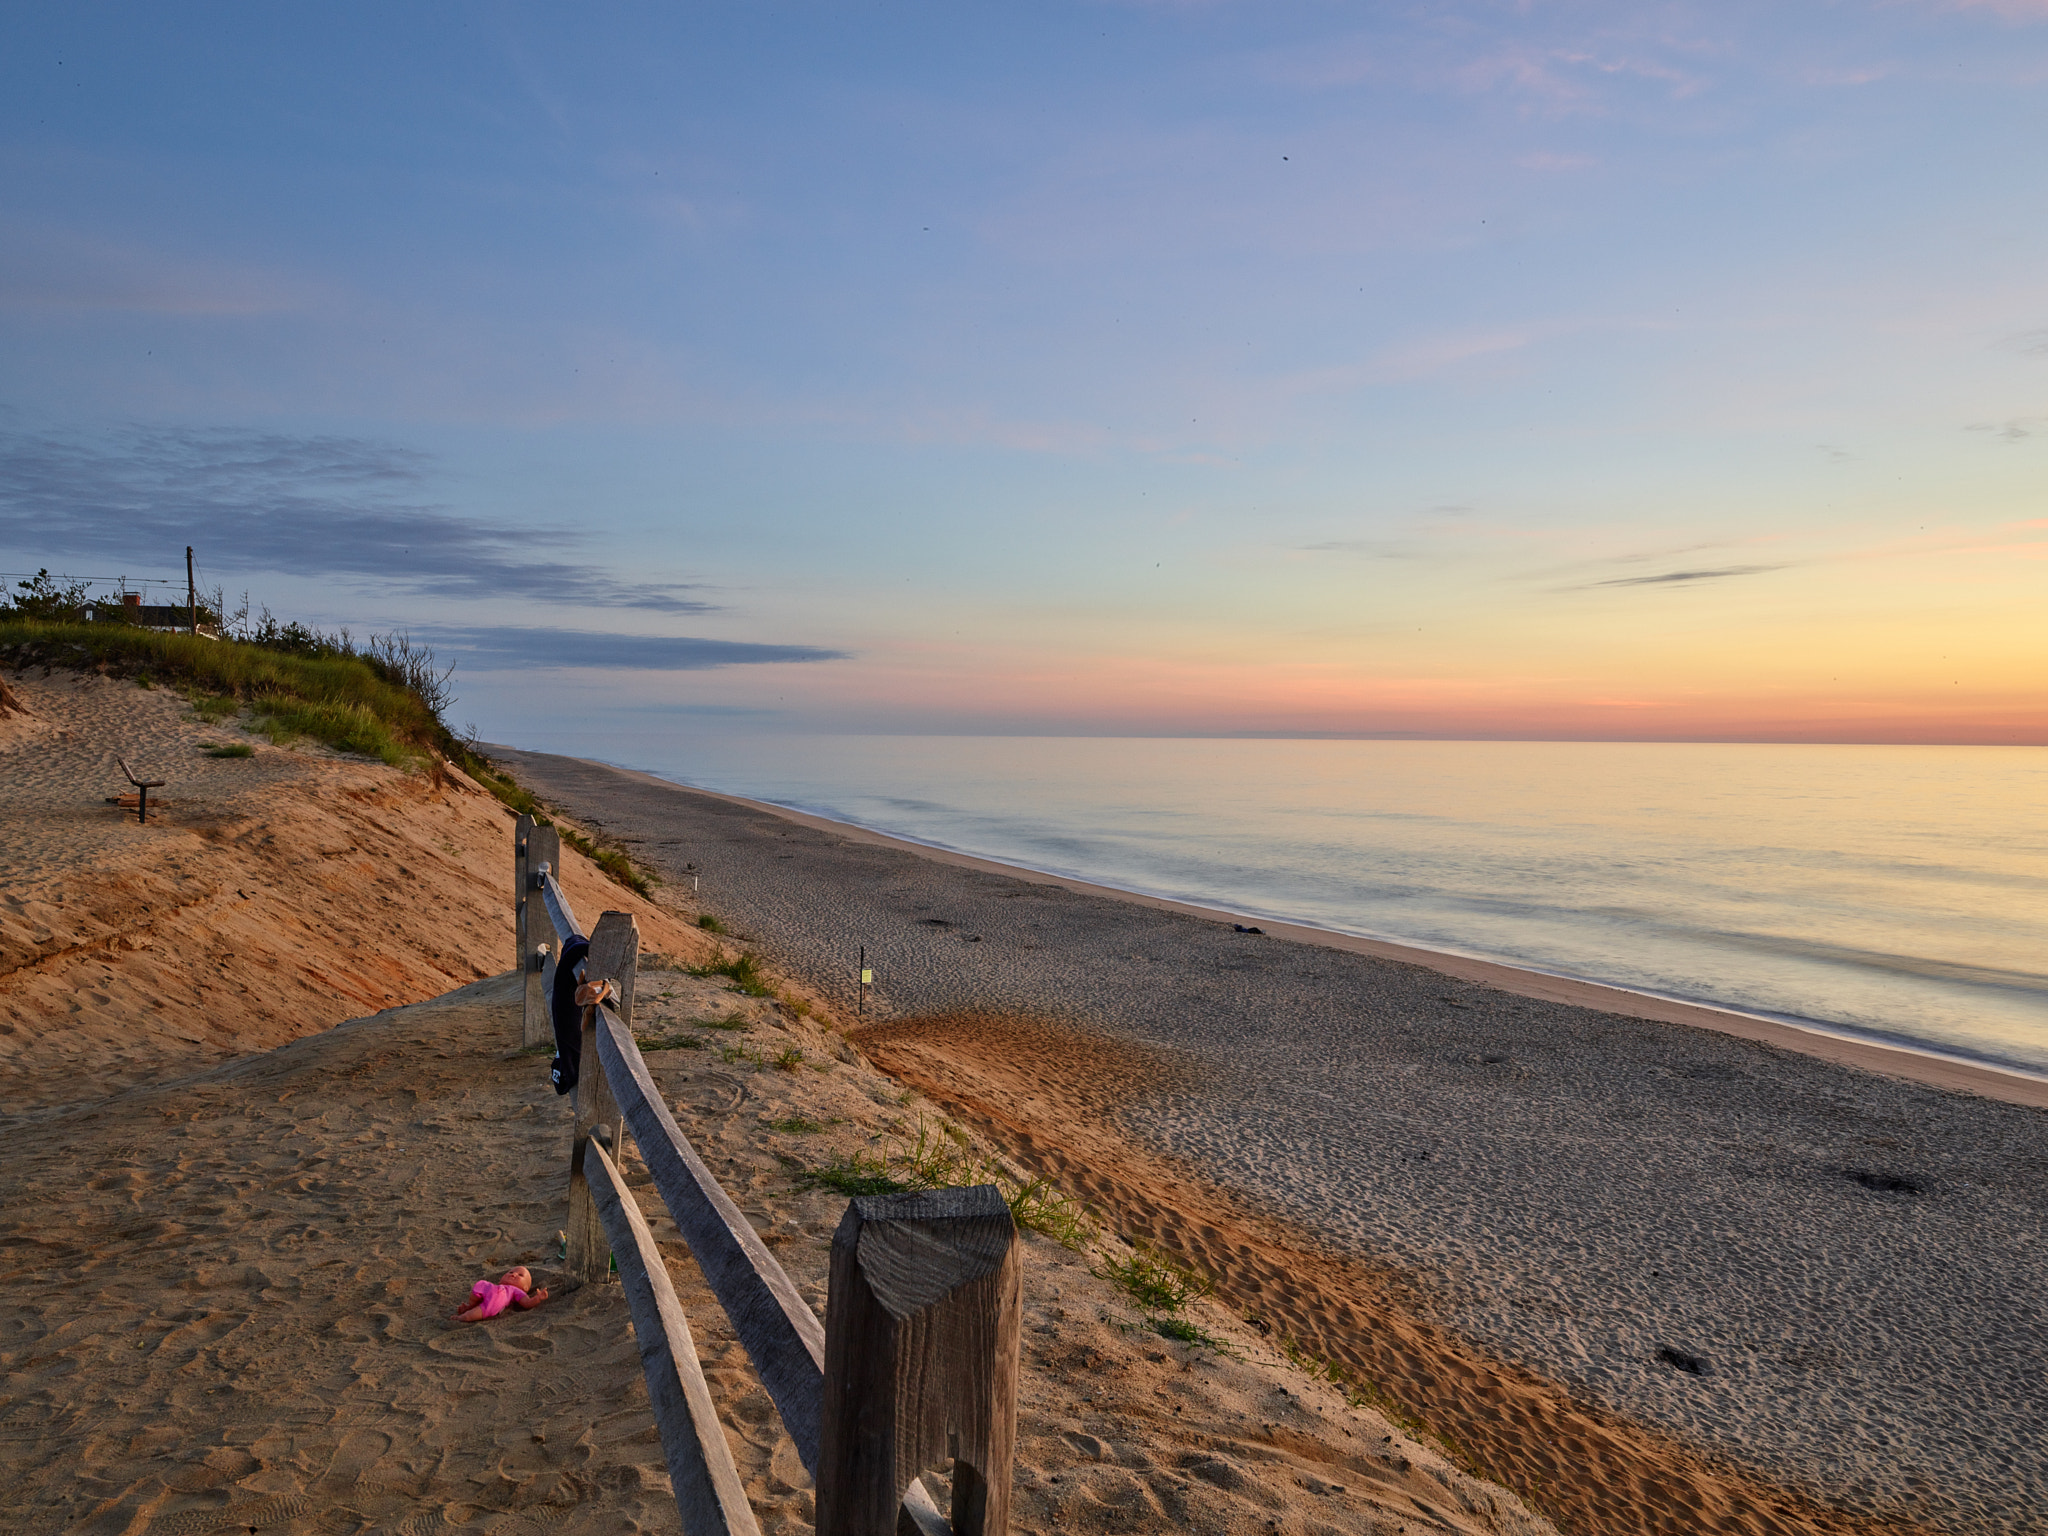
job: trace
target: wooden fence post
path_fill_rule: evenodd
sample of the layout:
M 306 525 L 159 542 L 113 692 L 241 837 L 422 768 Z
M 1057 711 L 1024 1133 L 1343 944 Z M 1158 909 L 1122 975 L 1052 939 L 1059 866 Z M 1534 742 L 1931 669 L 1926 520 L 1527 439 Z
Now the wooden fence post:
M 592 1285 L 607 1280 L 611 1251 L 583 1168 L 592 1128 L 603 1127 L 610 1146 L 623 1156 L 623 1116 L 608 1082 L 593 1030 L 586 1030 L 580 1043 L 568 1215 L 566 1268 L 576 1280 Z M 593 929 L 583 974 L 587 983 L 610 978 L 618 989 L 615 1010 L 630 1039 L 639 942 L 637 922 L 629 912 L 606 911 Z
M 530 970 L 529 957 L 533 949 L 529 942 L 528 910 L 530 895 L 528 841 L 534 825 L 531 815 L 522 813 L 515 819 L 513 849 L 515 900 L 515 968 L 523 978 Z
M 902 1494 L 919 1472 L 954 1458 L 951 1527 L 957 1536 L 1002 1536 L 1008 1529 L 1014 1454 L 1021 1311 L 1020 1258 L 1015 1224 L 998 1188 L 986 1185 L 852 1200 L 833 1240 L 827 1309 L 822 1437 L 816 1481 L 818 1536 L 895 1536 Z
M 524 1003 L 521 1045 L 530 1046 L 553 1040 L 549 998 L 553 977 L 553 957 L 559 954 L 560 946 L 536 888 L 536 878 L 544 867 L 560 876 L 560 837 L 553 827 L 530 824 L 526 840 L 525 884 L 522 890 L 521 964 L 524 974 Z M 548 948 L 545 958 L 540 953 L 543 944 Z

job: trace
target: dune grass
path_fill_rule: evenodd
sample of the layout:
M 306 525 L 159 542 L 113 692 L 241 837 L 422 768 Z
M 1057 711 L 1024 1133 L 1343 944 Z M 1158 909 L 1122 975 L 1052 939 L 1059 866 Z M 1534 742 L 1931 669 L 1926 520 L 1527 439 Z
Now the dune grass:
M 1172 1257 L 1147 1245 L 1134 1244 L 1131 1253 L 1108 1262 L 1096 1274 L 1112 1282 L 1140 1307 L 1151 1313 L 1181 1314 L 1190 1303 L 1210 1294 L 1214 1284 Z
M 700 977 L 722 976 L 729 980 L 733 989 L 747 996 L 764 997 L 773 995 L 773 991 L 755 956 L 750 953 L 743 953 L 736 958 L 720 960 L 703 965 L 688 968 L 687 974 Z
M 187 696 L 202 719 L 216 722 L 248 706 L 256 716 L 259 730 L 279 743 L 306 736 L 338 750 L 401 766 L 414 766 L 434 757 L 452 755 L 458 744 L 427 702 L 413 690 L 390 682 L 374 662 L 360 656 L 307 657 L 283 653 L 243 642 L 152 631 L 115 623 L 62 623 L 9 616 L 0 625 L 0 654 L 19 667 L 34 664 L 105 670 L 149 686 L 174 686 Z
M 563 841 L 585 855 L 617 883 L 644 897 L 651 895 L 653 885 L 659 882 L 650 874 L 638 869 L 624 850 L 600 844 L 568 827 L 556 823 L 556 828 Z
M 973 1155 L 962 1132 L 943 1122 L 937 1135 L 920 1116 L 915 1139 L 878 1154 L 858 1151 L 815 1167 L 784 1155 L 781 1160 L 800 1183 L 852 1196 L 891 1194 L 991 1183 L 1000 1189 L 1018 1226 L 1038 1232 L 1077 1252 L 1094 1239 L 1095 1231 L 1080 1206 L 1041 1176 L 1019 1181 L 998 1165 Z
M 553 825 L 534 796 L 484 757 L 474 742 L 451 731 L 436 705 L 405 677 L 432 679 L 431 654 L 403 646 L 354 652 L 315 645 L 320 654 L 299 654 L 248 641 L 155 631 L 115 622 L 83 623 L 31 617 L 14 608 L 0 608 L 0 658 L 19 668 L 32 665 L 98 670 L 132 679 L 144 687 L 171 686 L 183 694 L 197 718 L 212 725 L 249 710 L 254 730 L 280 746 L 306 737 L 339 751 L 409 770 L 439 771 L 441 761 L 452 762 L 512 809 Z M 646 897 L 656 881 L 625 854 L 563 826 L 560 836 L 620 884 Z M 431 690 L 445 702 L 444 675 Z

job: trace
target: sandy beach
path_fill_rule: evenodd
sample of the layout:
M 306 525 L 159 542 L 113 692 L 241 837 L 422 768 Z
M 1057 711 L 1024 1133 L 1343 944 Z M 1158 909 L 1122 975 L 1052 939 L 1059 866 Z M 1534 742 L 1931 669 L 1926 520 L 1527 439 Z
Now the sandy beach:
M 0 718 L 0 859 L 9 873 L 0 894 L 0 1083 L 9 1115 L 99 1097 L 114 1089 L 266 1048 L 384 1007 L 427 999 L 510 966 L 506 808 L 458 773 L 407 775 L 302 742 L 285 750 L 227 723 L 196 720 L 178 694 L 92 673 L 33 667 L 10 683 L 30 713 Z M 656 945 L 686 955 L 695 931 L 618 886 L 573 852 L 561 873 L 576 900 L 635 911 Z M 148 825 L 106 801 L 128 788 L 118 757 L 144 777 L 169 781 L 152 795 Z M 212 758 L 207 747 L 244 746 L 252 756 Z
M 551 1267 L 566 1209 L 569 1109 L 545 1084 L 546 1055 L 521 1050 L 510 922 L 510 817 L 472 783 L 263 744 L 247 759 L 203 759 L 199 742 L 241 739 L 234 725 L 193 722 L 175 696 L 107 678 L 58 674 L 15 682 L 35 711 L 0 742 L 15 903 L 0 914 L 0 998 L 15 1026 L 0 1183 L 0 1464 L 9 1473 L 0 1531 L 137 1536 L 674 1532 L 678 1521 L 619 1287 L 566 1288 Z M 1216 1301 L 1194 1301 L 1186 1316 L 1212 1343 L 1168 1339 L 1101 1271 L 1129 1246 L 1105 1228 L 1078 1250 L 1027 1235 L 1016 1531 L 1553 1535 L 1552 1524 L 1288 1358 L 1273 1338 Z M 831 1235 L 847 1201 L 808 1175 L 843 1158 L 900 1156 L 921 1132 L 957 1149 L 962 1166 L 1002 1166 L 1000 1150 L 867 1062 L 829 1001 L 787 974 L 762 998 L 671 968 L 738 952 L 695 927 L 693 910 L 627 893 L 571 851 L 562 874 L 579 911 L 633 910 L 646 952 L 634 1022 L 664 1099 L 809 1301 L 822 1310 Z M 812 1529 L 811 1486 L 730 1329 L 631 1151 L 623 1163 L 683 1301 L 749 1498 L 766 1533 Z M 471 1281 L 524 1262 L 558 1293 L 542 1307 L 470 1327 L 448 1321 Z M 103 803 L 112 752 L 166 766 L 165 819 L 140 828 Z M 361 1014 L 350 987 L 397 993 L 398 1004 Z
M 960 860 L 576 760 L 507 752 L 521 778 L 685 883 L 753 946 L 845 1001 L 862 944 L 878 978 L 864 1050 L 1028 1159 L 1082 1187 L 1132 1233 L 1153 1233 L 1217 1275 L 1234 1308 L 1284 1325 L 1370 1376 L 1575 1530 L 2048 1529 L 2048 1460 L 2038 1392 L 2047 1361 L 2048 1124 L 2030 1083 L 1889 1054 L 1859 1066 L 1815 1036 L 1789 1043 L 1671 1019 L 1670 1004 L 1341 946 L 1235 933 L 1227 921 Z

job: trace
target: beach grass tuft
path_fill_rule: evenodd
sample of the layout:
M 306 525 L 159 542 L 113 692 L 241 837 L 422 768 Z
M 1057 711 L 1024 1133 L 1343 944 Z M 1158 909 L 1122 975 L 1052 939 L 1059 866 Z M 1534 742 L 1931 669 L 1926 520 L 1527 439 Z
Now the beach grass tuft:
M 1019 1181 L 997 1165 L 966 1151 L 965 1134 L 944 1121 L 936 1132 L 920 1116 L 915 1137 L 879 1154 L 858 1152 L 817 1168 L 784 1158 L 800 1182 L 849 1194 L 897 1193 L 992 1183 L 1001 1190 L 1017 1224 L 1080 1252 L 1096 1234 L 1082 1207 L 1041 1176 Z
M 1038 1232 L 1072 1251 L 1081 1251 L 1095 1239 L 1096 1232 L 1081 1206 L 1042 1176 L 1036 1176 L 1021 1182 L 1011 1181 L 1005 1193 L 1013 1218 L 1021 1227 Z
M 674 1033 L 664 1036 L 639 1038 L 636 1043 L 642 1052 L 700 1048 L 706 1043 L 701 1036 L 688 1033 Z
M 709 913 L 703 913 L 698 916 L 697 925 L 700 929 L 715 934 L 722 934 L 727 931 L 722 922 L 715 916 Z
M 700 977 L 722 976 L 730 981 L 733 989 L 747 996 L 764 997 L 772 995 L 772 989 L 755 956 L 750 953 L 743 953 L 735 958 L 715 961 L 702 966 L 689 968 L 688 974 Z
M 204 747 L 207 756 L 216 759 L 245 759 L 254 756 L 254 747 L 244 742 L 214 745 L 210 744 Z
M 1133 1244 L 1132 1253 L 1106 1263 L 1096 1274 L 1121 1289 L 1136 1305 L 1150 1313 L 1182 1313 L 1189 1304 L 1210 1294 L 1214 1283 L 1165 1253 L 1146 1244 Z
M 376 759 L 394 767 L 405 767 L 419 760 L 420 751 L 407 745 L 369 704 L 350 700 L 310 701 L 287 700 L 272 697 L 255 702 L 256 727 L 276 745 L 283 746 L 301 738 L 310 738 L 338 751 Z
M 1181 1317 L 1154 1317 L 1149 1320 L 1151 1329 L 1160 1336 L 1174 1341 L 1207 1348 L 1237 1358 L 1237 1351 L 1226 1341 L 1211 1334 L 1192 1321 Z
M 639 869 L 623 849 L 601 843 L 556 822 L 556 829 L 563 841 L 585 855 L 616 883 L 644 897 L 650 896 L 657 881 L 652 875 Z
M 746 1030 L 749 1023 L 747 1015 L 742 1011 L 736 1009 L 721 1017 L 695 1021 L 698 1027 L 724 1032 L 734 1032 Z
M 824 1124 L 800 1115 L 795 1115 L 784 1119 L 767 1122 L 770 1129 L 786 1134 L 814 1134 L 821 1131 L 825 1128 Z
M 850 1197 L 904 1193 L 913 1187 L 895 1176 L 884 1159 L 867 1153 L 856 1152 L 820 1166 L 807 1166 L 793 1160 L 785 1160 L 800 1181 L 813 1187 L 825 1188 Z
M 774 1058 L 772 1064 L 779 1070 L 792 1073 L 799 1071 L 805 1060 L 803 1052 L 797 1048 L 792 1046 L 785 1049 Z

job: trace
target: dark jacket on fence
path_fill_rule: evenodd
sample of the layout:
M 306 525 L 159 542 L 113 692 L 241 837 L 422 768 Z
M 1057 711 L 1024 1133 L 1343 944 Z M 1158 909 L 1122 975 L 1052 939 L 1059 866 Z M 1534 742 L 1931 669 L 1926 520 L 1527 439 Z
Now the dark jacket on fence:
M 589 939 L 575 933 L 562 945 L 556 967 L 551 1002 L 551 1015 L 555 1039 L 555 1056 L 549 1074 L 558 1095 L 570 1093 L 577 1085 L 582 1042 L 581 1011 L 574 998 L 579 984 L 578 971 L 589 949 Z

